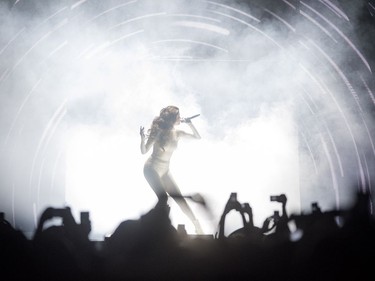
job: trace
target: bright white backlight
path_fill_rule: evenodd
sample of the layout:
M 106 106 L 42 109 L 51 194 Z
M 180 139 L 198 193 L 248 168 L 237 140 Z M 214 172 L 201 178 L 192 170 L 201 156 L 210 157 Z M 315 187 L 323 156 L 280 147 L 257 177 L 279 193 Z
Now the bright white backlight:
M 260 227 L 266 217 L 272 215 L 274 210 L 281 210 L 281 204 L 277 202 L 270 202 L 270 195 L 286 194 L 288 198 L 287 207 L 289 212 L 299 212 L 300 208 L 298 176 L 298 141 L 291 115 L 285 110 L 276 110 L 268 115 L 243 122 L 227 134 L 225 138 L 217 140 L 201 131 L 202 140 L 181 140 L 171 162 L 171 172 L 182 193 L 188 196 L 198 192 L 204 196 L 212 213 L 198 204 L 188 201 L 207 234 L 215 234 L 218 221 L 231 192 L 237 192 L 239 201 L 243 203 L 248 202 L 253 210 L 255 225 Z M 156 197 L 143 176 L 143 165 L 149 155 L 141 155 L 139 148 L 139 135 L 135 132 L 127 134 L 89 126 L 78 126 L 71 131 L 67 154 L 67 164 L 66 201 L 78 215 L 79 211 L 88 210 L 93 224 L 92 236 L 100 239 L 114 230 L 121 221 L 128 219 L 137 219 L 156 204 Z M 184 223 L 188 232 L 194 234 L 194 227 L 175 202 L 170 199 L 172 225 L 176 226 Z M 228 215 L 226 227 L 228 233 L 242 226 L 237 213 Z M 183 123 L 179 129 L 188 130 L 190 129 Z

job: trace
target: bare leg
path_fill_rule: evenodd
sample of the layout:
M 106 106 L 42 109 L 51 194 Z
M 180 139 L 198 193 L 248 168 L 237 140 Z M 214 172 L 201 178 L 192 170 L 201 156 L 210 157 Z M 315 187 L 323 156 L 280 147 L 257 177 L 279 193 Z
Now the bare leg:
M 197 234 L 203 234 L 203 232 L 199 222 L 196 218 L 193 212 L 187 202 L 185 198 L 183 198 L 182 194 L 174 180 L 169 171 L 161 178 L 162 182 L 166 192 L 174 199 L 181 209 L 185 214 L 193 223 L 195 227 Z
M 168 197 L 166 192 L 163 186 L 163 183 L 159 175 L 155 169 L 150 165 L 145 164 L 144 169 L 144 175 L 147 181 L 157 196 L 160 203 L 162 203 L 166 204 L 167 202 Z

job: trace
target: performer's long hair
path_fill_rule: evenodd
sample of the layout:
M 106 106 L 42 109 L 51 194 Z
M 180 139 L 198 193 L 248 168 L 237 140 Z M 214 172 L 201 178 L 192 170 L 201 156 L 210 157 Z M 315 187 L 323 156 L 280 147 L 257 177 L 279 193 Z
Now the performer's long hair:
M 152 121 L 151 127 L 148 131 L 148 137 L 151 138 L 157 138 L 160 143 L 161 147 L 164 147 L 170 137 L 170 132 L 173 128 L 177 120 L 177 116 L 179 115 L 179 108 L 175 106 L 167 106 L 160 111 L 160 115 L 154 118 L 153 123 Z

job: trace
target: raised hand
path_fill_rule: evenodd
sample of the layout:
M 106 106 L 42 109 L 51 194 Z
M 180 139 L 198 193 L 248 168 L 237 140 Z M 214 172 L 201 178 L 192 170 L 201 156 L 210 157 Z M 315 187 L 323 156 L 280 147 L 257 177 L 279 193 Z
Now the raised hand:
M 186 118 L 182 118 L 181 121 L 183 123 L 191 123 L 191 119 L 195 118 L 201 115 L 199 114 L 195 114 L 197 115 L 194 115 L 190 117 Z
M 144 127 L 142 126 L 140 126 L 140 134 L 141 138 L 145 138 Z
M 181 123 L 192 123 L 190 118 L 181 118 Z

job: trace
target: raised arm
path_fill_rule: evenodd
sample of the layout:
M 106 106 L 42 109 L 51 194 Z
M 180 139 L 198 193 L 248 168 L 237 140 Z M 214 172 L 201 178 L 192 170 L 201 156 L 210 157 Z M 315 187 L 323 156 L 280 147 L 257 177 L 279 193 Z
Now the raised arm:
M 146 142 L 146 137 L 144 131 L 144 127 L 141 126 L 140 129 L 141 142 L 140 146 L 141 152 L 142 154 L 146 154 L 150 149 L 152 146 L 154 142 L 154 139 L 152 138 L 148 138 Z
M 201 137 L 199 133 L 195 127 L 190 119 L 186 119 L 182 121 L 187 124 L 190 128 L 193 133 L 193 134 L 182 131 L 179 131 L 179 136 L 182 137 L 196 139 L 201 139 Z

